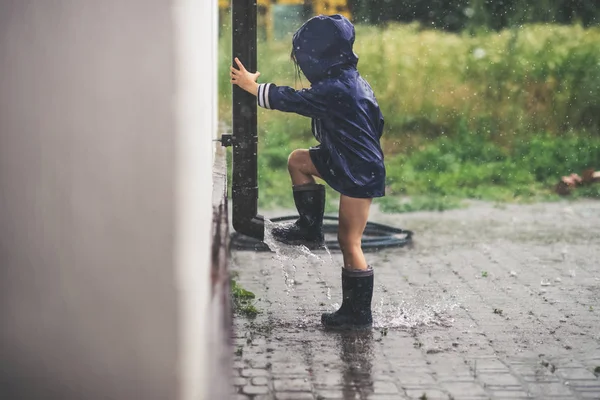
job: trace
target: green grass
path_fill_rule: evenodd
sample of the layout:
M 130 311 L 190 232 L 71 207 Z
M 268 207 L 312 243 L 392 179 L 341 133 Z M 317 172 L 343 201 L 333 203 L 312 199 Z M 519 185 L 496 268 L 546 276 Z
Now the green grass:
M 243 288 L 233 279 L 231 281 L 231 293 L 233 304 L 233 308 L 234 312 L 247 317 L 252 318 L 256 317 L 259 313 L 259 311 L 255 305 L 255 294 Z
M 593 167 L 600 159 L 600 136 L 573 133 L 561 135 L 542 134 L 530 135 L 509 145 L 500 146 L 480 135 L 465 132 L 451 139 L 443 136 L 433 139 L 410 153 L 391 155 L 386 159 L 388 196 L 375 200 L 383 212 L 396 213 L 418 211 L 442 211 L 464 206 L 460 199 L 474 199 L 498 202 L 519 202 L 552 201 L 559 198 L 552 190 L 561 176 Z M 291 147 L 283 145 L 272 147 L 259 155 L 259 182 L 260 192 L 259 205 L 264 208 L 275 207 L 293 207 L 290 182 L 284 162 Z M 571 197 L 588 197 L 600 199 L 600 184 L 576 189 Z M 327 211 L 335 211 L 338 195 L 329 189 Z
M 448 196 L 496 201 L 523 201 L 546 200 L 553 199 L 552 188 L 561 176 L 573 172 L 580 173 L 583 169 L 591 167 L 600 159 L 600 137 L 587 134 L 566 134 L 558 136 L 547 134 L 529 135 L 504 146 L 496 144 L 484 134 L 472 133 L 465 131 L 452 138 L 444 137 L 436 138 L 412 153 L 397 155 L 387 162 L 389 187 L 391 193 L 414 195 L 426 195 Z M 598 197 L 598 189 L 592 185 L 587 191 L 588 195 Z
M 562 175 L 600 167 L 600 29 L 577 26 L 529 25 L 493 33 L 487 32 L 454 34 L 422 29 L 417 25 L 390 24 L 385 27 L 358 25 L 355 49 L 360 58 L 359 70 L 374 88 L 386 120 L 386 128 L 382 142 L 386 157 L 388 197 L 376 200 L 384 212 L 407 212 L 419 210 L 444 210 L 463 206 L 460 199 L 478 199 L 498 202 L 526 202 L 556 200 L 552 188 Z M 296 148 L 306 148 L 314 144 L 308 119 L 297 115 L 259 109 L 259 204 L 261 208 L 294 207 L 286 165 L 289 153 Z M 259 42 L 258 58 L 262 81 L 298 87 L 308 86 L 308 81 L 295 79 L 293 65 L 289 59 L 290 41 Z M 231 89 L 228 76 L 231 50 L 229 28 L 224 25 L 221 42 L 219 85 L 219 116 L 228 124 L 231 118 Z M 600 185 L 575 190 L 573 197 L 600 197 Z M 338 194 L 328 189 L 327 213 L 337 209 Z

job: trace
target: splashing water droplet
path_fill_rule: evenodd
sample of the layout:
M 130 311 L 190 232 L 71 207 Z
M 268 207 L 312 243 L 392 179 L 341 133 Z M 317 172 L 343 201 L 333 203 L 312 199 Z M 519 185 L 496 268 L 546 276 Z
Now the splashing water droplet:
M 280 265 L 286 288 L 287 295 L 294 290 L 298 268 L 304 271 L 316 272 L 317 282 L 321 282 L 326 284 L 326 296 L 329 301 L 331 299 L 330 286 L 328 286 L 322 276 L 321 270 L 322 266 L 329 267 L 333 264 L 333 258 L 329 249 L 325 246 L 326 254 L 329 256 L 324 258 L 314 253 L 307 246 L 293 246 L 284 244 L 275 240 L 272 234 L 272 229 L 276 224 L 265 218 L 265 228 L 264 243 L 275 253 L 273 257 Z M 316 303 L 319 300 L 315 298 Z
M 432 299 L 431 294 L 418 292 L 410 297 L 406 297 L 398 304 L 389 303 L 383 298 L 373 307 L 374 321 L 373 325 L 377 328 L 398 328 L 411 329 L 423 326 L 441 326 L 446 327 L 451 326 L 454 320 L 450 317 L 450 312 L 460 305 L 452 297 L 448 298 L 444 298 Z

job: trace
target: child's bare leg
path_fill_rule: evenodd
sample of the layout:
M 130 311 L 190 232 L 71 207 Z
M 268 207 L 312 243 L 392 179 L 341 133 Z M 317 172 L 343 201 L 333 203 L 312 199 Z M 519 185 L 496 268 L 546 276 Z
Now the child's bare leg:
M 341 195 L 340 199 L 339 216 L 338 240 L 343 254 L 344 264 L 344 268 L 351 270 L 366 270 L 368 266 L 361 247 L 362 236 L 367 223 L 371 203 L 373 199 L 357 198 L 352 198 L 347 196 Z
M 309 150 L 303 149 L 297 149 L 291 153 L 288 159 L 288 169 L 293 185 L 298 186 L 306 184 L 315 184 L 314 176 L 320 177 L 310 157 Z
M 288 169 L 291 177 L 294 202 L 298 211 L 299 217 L 294 224 L 274 227 L 271 231 L 274 239 L 292 245 L 300 244 L 317 248 L 322 246 L 324 242 L 323 225 L 323 219 L 325 204 L 325 189 L 323 185 L 315 183 L 314 177 L 320 177 L 311 159 L 309 150 L 295 150 L 290 155 L 288 161 Z

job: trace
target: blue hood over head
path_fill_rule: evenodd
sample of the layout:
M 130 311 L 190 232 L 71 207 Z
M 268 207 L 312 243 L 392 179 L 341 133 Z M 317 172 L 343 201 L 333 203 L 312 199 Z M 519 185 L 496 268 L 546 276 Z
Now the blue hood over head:
M 320 15 L 309 19 L 293 36 L 293 54 L 300 68 L 308 80 L 313 84 L 328 77 L 337 75 L 341 70 L 349 68 L 356 68 L 358 61 L 358 57 L 353 51 L 353 46 L 355 39 L 355 32 L 354 27 L 350 21 L 341 15 L 328 16 Z

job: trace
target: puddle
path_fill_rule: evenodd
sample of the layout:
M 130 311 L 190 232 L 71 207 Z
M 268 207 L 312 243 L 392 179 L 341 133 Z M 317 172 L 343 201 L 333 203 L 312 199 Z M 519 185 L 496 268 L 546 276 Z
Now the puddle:
M 373 304 L 374 328 L 392 328 L 409 329 L 426 326 L 440 326 L 447 327 L 452 325 L 451 311 L 458 307 L 458 302 L 451 296 L 444 298 L 435 297 L 430 293 L 402 293 L 402 302 L 392 302 L 390 298 L 383 297 L 378 299 L 377 287 Z M 293 246 L 284 244 L 275 240 L 270 231 L 276 224 L 265 218 L 265 232 L 264 243 L 274 252 L 272 257 L 280 267 L 288 295 L 295 290 L 297 273 L 317 274 L 315 283 L 325 285 L 327 300 L 331 301 L 331 288 L 321 274 L 321 268 L 335 268 L 335 263 L 330 251 L 326 248 L 323 254 L 315 254 L 305 246 Z M 296 326 L 311 326 L 312 319 L 305 316 L 302 321 L 294 321 Z M 327 311 L 331 310 L 336 311 L 339 307 L 340 303 L 331 303 Z M 321 303 L 323 299 L 314 298 L 315 302 Z
M 452 326 L 454 322 L 452 311 L 460 306 L 457 302 L 440 300 L 426 303 L 425 299 L 419 300 L 415 297 L 398 303 L 389 303 L 385 298 L 372 305 L 373 319 L 373 329 L 379 329 L 384 328 L 388 329 L 407 330 L 430 327 L 442 327 L 447 328 Z M 274 318 L 269 321 L 270 326 L 299 332 L 307 328 L 318 329 L 322 327 L 320 321 L 320 312 L 310 313 L 283 318 Z M 339 303 L 332 303 L 325 312 L 336 311 L 339 307 Z

